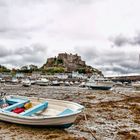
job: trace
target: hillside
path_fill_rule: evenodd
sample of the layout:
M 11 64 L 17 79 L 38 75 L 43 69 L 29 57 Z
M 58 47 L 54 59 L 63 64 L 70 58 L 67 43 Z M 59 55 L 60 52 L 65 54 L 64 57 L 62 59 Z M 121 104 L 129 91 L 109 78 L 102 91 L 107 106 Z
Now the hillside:
M 56 57 L 48 58 L 46 63 L 42 66 L 42 69 L 48 72 L 53 72 L 51 71 L 58 72 L 67 72 L 78 71 L 80 73 L 94 73 L 92 72 L 102 74 L 102 72 L 97 69 L 94 68 L 85 64 L 87 63 L 81 59 L 81 56 L 79 56 L 76 54 L 72 55 L 74 54 L 61 53 Z

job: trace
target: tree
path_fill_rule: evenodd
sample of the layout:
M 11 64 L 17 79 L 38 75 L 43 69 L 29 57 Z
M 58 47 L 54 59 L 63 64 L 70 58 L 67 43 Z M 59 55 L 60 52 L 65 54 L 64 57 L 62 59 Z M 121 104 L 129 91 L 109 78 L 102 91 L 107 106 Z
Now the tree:
M 86 68 L 79 68 L 76 70 L 80 73 L 81 73 L 85 74 L 86 72 Z
M 0 72 L 10 72 L 10 71 L 7 67 L 0 65 Z
M 21 70 L 25 71 L 23 70 L 28 70 L 28 66 L 23 66 L 22 65 Z
M 38 67 L 35 65 L 31 64 L 30 66 L 29 64 L 29 69 L 33 71 L 36 70 L 38 70 Z

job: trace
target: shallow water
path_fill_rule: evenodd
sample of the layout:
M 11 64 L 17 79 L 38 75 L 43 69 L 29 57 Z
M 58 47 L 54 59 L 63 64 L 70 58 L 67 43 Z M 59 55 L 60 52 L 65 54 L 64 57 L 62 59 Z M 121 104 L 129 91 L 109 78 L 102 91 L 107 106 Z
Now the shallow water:
M 85 89 L 77 87 L 56 87 L 48 86 L 44 87 L 38 86 L 27 87 L 15 86 L 5 86 L 1 85 L 1 89 L 9 95 L 19 95 L 39 97 L 48 98 L 58 99 L 62 99 L 79 103 L 85 106 L 84 113 L 81 113 L 77 118 L 73 126 L 65 130 L 41 127 L 36 127 L 19 125 L 0 121 L 0 139 L 5 140 L 5 139 L 10 140 L 10 139 L 15 140 L 29 140 L 27 139 L 34 140 L 38 139 L 43 140 L 92 140 L 96 139 L 101 140 L 122 140 L 127 138 L 128 140 L 132 138 L 140 139 L 139 132 L 140 134 L 140 123 L 139 121 L 140 117 L 139 106 L 135 106 L 140 103 L 140 93 L 136 92 L 132 92 L 132 90 L 120 89 L 109 91 L 97 91 Z

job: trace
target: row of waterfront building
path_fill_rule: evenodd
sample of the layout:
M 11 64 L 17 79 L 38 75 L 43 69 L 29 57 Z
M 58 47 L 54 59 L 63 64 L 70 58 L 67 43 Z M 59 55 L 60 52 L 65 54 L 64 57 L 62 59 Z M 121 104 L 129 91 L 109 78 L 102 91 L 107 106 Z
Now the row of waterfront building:
M 77 72 L 67 73 L 58 73 L 53 75 L 43 74 L 40 72 L 34 72 L 32 73 L 17 73 L 13 75 L 14 74 L 8 73 L 0 73 L 0 81 L 4 80 L 7 81 L 11 80 L 12 78 L 21 79 L 30 78 L 28 79 L 33 79 L 46 78 L 50 80 L 64 80 L 71 79 L 80 81 L 84 80 L 88 80 L 86 79 L 90 76 L 86 74 L 81 74 Z

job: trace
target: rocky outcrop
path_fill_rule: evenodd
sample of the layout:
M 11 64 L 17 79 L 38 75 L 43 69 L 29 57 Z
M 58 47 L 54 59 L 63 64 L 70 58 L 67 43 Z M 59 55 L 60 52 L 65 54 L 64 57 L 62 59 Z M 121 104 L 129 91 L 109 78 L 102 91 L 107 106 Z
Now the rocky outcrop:
M 76 54 L 72 55 L 74 54 L 60 53 L 57 57 L 49 58 L 47 60 L 46 64 L 44 64 L 42 68 L 45 70 L 46 70 L 53 67 L 59 67 L 64 68 L 64 71 L 67 72 L 78 71 L 82 73 L 82 72 L 85 73 L 90 73 L 95 72 L 102 73 L 96 69 L 86 65 L 85 60 L 84 62 L 81 58 L 81 56 L 79 56 Z

